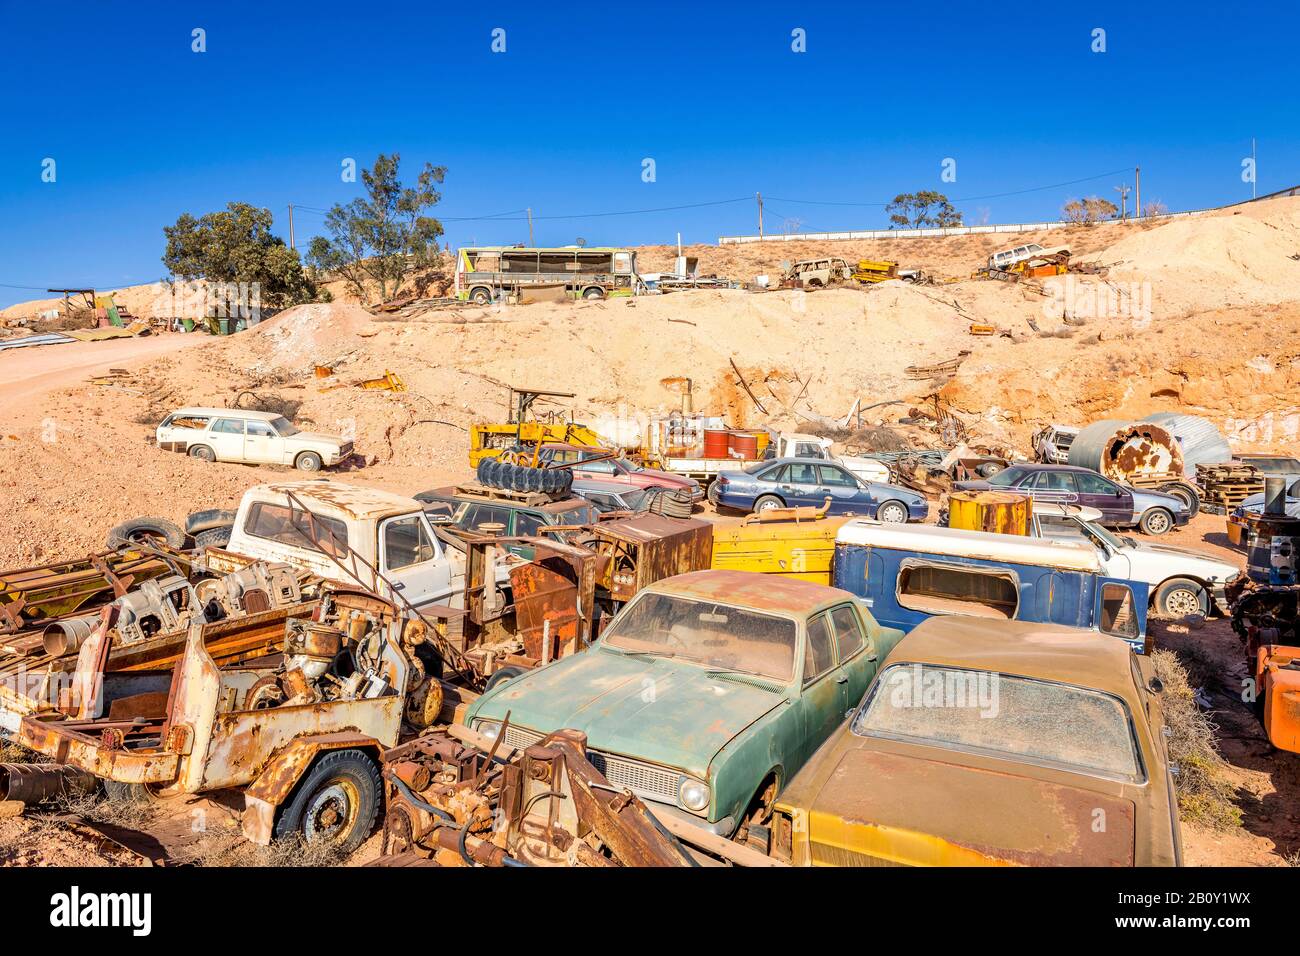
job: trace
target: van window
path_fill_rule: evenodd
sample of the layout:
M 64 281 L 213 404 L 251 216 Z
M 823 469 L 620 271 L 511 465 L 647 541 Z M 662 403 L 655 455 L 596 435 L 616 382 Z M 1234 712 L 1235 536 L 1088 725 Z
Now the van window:
M 235 434 L 242 435 L 244 432 L 244 424 L 242 420 L 236 419 L 217 419 L 209 431 L 214 433 L 227 434 Z
M 243 532 L 251 536 L 343 557 L 348 554 L 346 525 L 342 520 L 320 516 L 312 516 L 300 510 L 267 502 L 255 502 L 251 506 L 243 528 Z
M 436 556 L 432 541 L 427 532 L 422 517 L 416 514 L 388 521 L 384 526 L 384 565 L 387 570 L 396 570 L 431 560 Z
M 453 518 L 453 524 L 467 531 L 474 531 L 482 525 L 489 523 L 498 523 L 509 529 L 512 509 L 497 505 L 473 503 L 467 503 L 462 505 Z
M 1132 591 L 1126 586 L 1115 583 L 1105 583 L 1102 589 L 1102 612 L 1099 628 L 1102 632 L 1127 639 L 1135 639 L 1139 638 L 1137 616 L 1134 610 Z
M 805 685 L 817 679 L 827 672 L 834 664 L 831 633 L 827 623 L 826 614 L 821 614 L 808 623 L 808 638 L 806 647 L 803 680 Z
M 897 599 L 900 606 L 913 610 L 935 614 L 958 614 L 1012 620 L 1018 611 L 1018 583 L 1014 572 L 933 563 L 915 559 L 906 559 L 900 568 L 897 584 Z

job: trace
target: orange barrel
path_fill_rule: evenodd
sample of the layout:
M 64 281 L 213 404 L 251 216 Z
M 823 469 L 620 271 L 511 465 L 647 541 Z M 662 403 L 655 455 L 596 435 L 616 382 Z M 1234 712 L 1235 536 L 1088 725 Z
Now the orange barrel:
M 724 429 L 704 429 L 703 458 L 729 458 L 729 431 Z
M 729 435 L 729 450 L 732 456 L 744 459 L 753 460 L 759 458 L 757 437 L 754 433 L 739 431 L 732 431 Z
M 1020 535 L 1030 535 L 1032 514 L 1032 499 L 1028 494 L 997 491 L 957 491 L 948 494 L 948 527 L 968 530 Z

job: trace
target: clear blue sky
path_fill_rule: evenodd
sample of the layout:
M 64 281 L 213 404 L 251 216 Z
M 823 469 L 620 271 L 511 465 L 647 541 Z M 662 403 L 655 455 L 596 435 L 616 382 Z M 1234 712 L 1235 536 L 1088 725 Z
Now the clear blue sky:
M 0 305 L 38 296 L 49 285 L 109 287 L 161 278 L 162 228 L 183 212 L 203 214 L 236 199 L 271 208 L 286 238 L 288 202 L 322 209 L 357 196 L 362 186 L 339 179 L 344 157 L 367 166 L 378 151 L 399 152 L 410 173 L 427 160 L 449 168 L 437 214 L 450 219 L 533 208 L 537 244 L 626 244 L 715 241 L 719 235 L 756 232 L 755 191 L 765 194 L 768 231 L 781 231 L 783 217 L 799 218 L 805 230 L 883 227 L 881 207 L 801 204 L 790 200 L 880 203 L 903 191 L 933 187 L 960 201 L 1075 180 L 1141 164 L 1143 196 L 1182 210 L 1249 198 L 1240 163 L 1258 139 L 1260 194 L 1300 182 L 1295 75 L 1300 5 L 1190 2 L 1013 5 L 963 2 L 911 4 L 673 3 L 307 3 L 257 2 L 0 2 Z M 1067 197 L 1095 193 L 1114 199 L 1127 171 L 1081 184 L 957 203 L 969 222 L 1054 218 Z M 526 241 L 525 221 L 445 222 L 451 244 Z M 564 220 L 544 217 L 665 207 L 740 198 L 745 202 L 636 215 Z M 305 210 L 295 220 L 301 249 L 322 220 Z M 956 159 L 957 182 L 940 181 L 944 158 Z M 493 28 L 506 30 L 506 53 L 491 52 Z M 1093 28 L 1106 30 L 1106 53 L 1091 52 Z M 191 52 L 194 28 L 206 30 L 206 53 Z M 793 29 L 806 30 L 806 53 L 791 51 Z M 44 159 L 56 160 L 56 182 L 41 182 Z M 655 160 L 656 182 L 641 181 L 644 158 Z

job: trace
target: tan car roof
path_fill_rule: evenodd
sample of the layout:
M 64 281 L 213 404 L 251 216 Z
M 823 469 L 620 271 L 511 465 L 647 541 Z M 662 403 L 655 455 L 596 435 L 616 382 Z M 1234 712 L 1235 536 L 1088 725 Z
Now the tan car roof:
M 798 618 L 802 618 L 827 605 L 854 600 L 854 595 L 844 590 L 801 580 L 757 572 L 730 570 L 702 570 L 674 576 L 654 583 L 647 588 L 658 593 L 678 595 Z
M 421 503 L 413 499 L 385 491 L 322 479 L 269 484 L 261 487 L 272 493 L 284 495 L 291 492 L 311 511 L 318 507 L 324 515 L 332 510 L 354 519 L 376 519 L 422 511 Z
M 939 616 L 924 621 L 903 637 L 889 654 L 883 666 L 899 663 L 946 665 L 1054 681 L 1104 691 L 1131 701 L 1135 693 L 1130 657 L 1133 652 L 1125 641 L 1093 631 L 1056 625 L 1017 621 L 987 621 L 958 616 Z

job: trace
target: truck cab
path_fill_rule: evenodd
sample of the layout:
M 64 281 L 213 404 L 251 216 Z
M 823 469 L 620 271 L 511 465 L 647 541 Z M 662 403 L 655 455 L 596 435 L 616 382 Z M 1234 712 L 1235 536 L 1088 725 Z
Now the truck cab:
M 891 525 L 856 518 L 844 524 L 836 537 L 832 584 L 862 598 L 880 624 L 907 632 L 928 618 L 947 615 L 1056 624 L 1087 629 L 1123 640 L 1137 653 L 1146 653 L 1148 640 L 1146 628 L 1149 588 L 1144 582 L 1107 577 L 1096 550 L 1088 544 L 928 526 Z
M 256 486 L 243 494 L 227 549 L 208 549 L 208 563 L 213 570 L 231 570 L 223 564 L 249 558 L 291 564 L 327 579 L 351 586 L 361 585 L 417 609 L 436 604 L 463 602 L 464 555 L 436 533 L 420 502 L 394 493 L 321 479 Z M 508 581 L 508 567 L 504 561 L 500 569 L 503 581 Z

